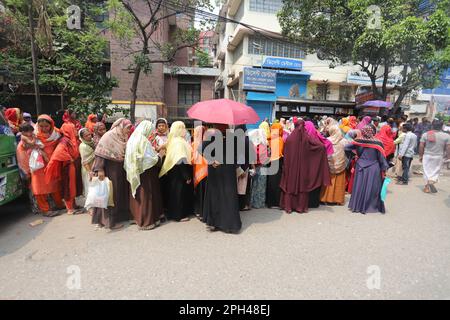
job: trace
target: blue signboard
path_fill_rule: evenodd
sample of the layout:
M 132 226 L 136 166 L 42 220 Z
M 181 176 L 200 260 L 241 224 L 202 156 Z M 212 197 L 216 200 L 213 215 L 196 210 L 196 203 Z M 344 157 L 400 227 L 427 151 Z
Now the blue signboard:
M 271 70 L 259 68 L 244 67 L 243 84 L 243 89 L 246 90 L 260 91 L 275 92 L 276 88 L 276 70 Z
M 274 57 L 267 57 L 262 65 L 262 67 L 268 68 L 272 68 L 285 69 L 301 71 L 302 69 L 302 61 L 295 59 L 284 58 Z

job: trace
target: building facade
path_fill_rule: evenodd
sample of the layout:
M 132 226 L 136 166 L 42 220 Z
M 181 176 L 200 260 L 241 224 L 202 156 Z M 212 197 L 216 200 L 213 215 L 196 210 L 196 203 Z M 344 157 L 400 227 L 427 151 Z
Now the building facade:
M 170 66 L 162 63 L 152 63 L 152 71 L 147 75 L 141 73 L 137 92 L 136 113 L 137 118 L 155 119 L 159 117 L 166 117 L 170 122 L 178 120 L 187 120 L 186 110 L 196 102 L 214 97 L 214 87 L 215 79 L 218 75 L 218 70 L 211 68 L 199 68 L 196 63 L 195 52 L 192 48 L 184 48 L 178 51 L 173 62 Z M 111 75 L 119 80 L 119 87 L 112 89 L 112 104 L 125 108 L 129 108 L 131 95 L 131 88 L 134 74 L 128 67 L 132 61 L 130 53 L 134 48 L 124 49 L 118 40 L 108 33 L 110 44 L 110 55 Z M 154 34 L 151 42 L 161 44 L 171 42 L 174 35 L 178 29 L 184 29 L 192 26 L 193 20 L 191 16 L 180 14 L 176 14 L 160 21 L 158 29 Z M 146 1 L 141 0 L 132 2 L 133 7 L 139 16 L 145 20 L 145 15 L 148 15 L 148 5 Z M 153 44 L 149 51 L 152 58 L 158 58 L 161 54 Z M 166 16 L 172 13 L 164 6 L 159 15 Z M 202 46 L 206 46 L 207 42 L 203 39 Z

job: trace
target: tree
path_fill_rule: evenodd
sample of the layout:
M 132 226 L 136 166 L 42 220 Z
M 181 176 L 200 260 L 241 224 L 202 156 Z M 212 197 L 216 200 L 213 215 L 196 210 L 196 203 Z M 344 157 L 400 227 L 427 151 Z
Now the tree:
M 85 116 L 89 114 L 98 112 L 109 113 L 115 110 L 107 110 L 111 100 L 106 94 L 119 84 L 116 79 L 107 77 L 104 70 L 105 54 L 108 49 L 108 42 L 100 33 L 92 17 L 102 14 L 104 9 L 98 6 L 85 4 L 83 7 L 84 17 L 81 30 L 69 30 L 66 25 L 67 13 L 62 9 L 56 9 L 54 14 L 50 19 L 53 32 L 53 52 L 47 59 L 42 59 L 39 66 L 41 71 L 41 84 L 52 88 L 61 93 L 61 109 L 72 109 Z
M 136 6 L 136 1 L 126 0 L 108 0 L 108 7 L 113 16 L 109 23 L 109 25 L 115 36 L 122 42 L 122 47 L 128 50 L 128 54 L 132 57 L 132 62 L 129 68 L 134 75 L 130 90 L 131 94 L 130 112 L 131 116 L 131 122 L 135 122 L 135 110 L 138 85 L 141 73 L 148 74 L 152 71 L 152 65 L 158 63 L 168 63 L 173 61 L 177 52 L 183 48 L 194 47 L 198 44 L 199 31 L 192 27 L 185 29 L 177 28 L 170 42 L 161 43 L 155 40 L 155 36 L 160 29 L 161 25 L 165 20 L 170 18 L 179 14 L 186 14 L 192 18 L 195 13 L 195 9 L 200 7 L 211 8 L 208 0 L 142 0 L 137 2 L 145 4 L 144 11 L 139 11 Z
M 43 0 L 5 0 L 0 2 L 5 9 L 5 14 L 14 19 L 17 24 L 25 31 L 30 42 L 30 49 L 32 65 L 33 85 L 34 85 L 36 109 L 37 113 L 40 114 L 42 110 L 40 94 L 38 63 L 38 52 L 37 43 L 39 40 L 41 44 L 51 44 L 51 33 L 48 21 L 47 8 L 47 1 Z
M 394 103 L 393 113 L 397 112 L 405 96 L 412 91 L 422 87 L 429 88 L 437 85 L 442 71 L 450 66 L 450 0 L 434 0 L 434 5 L 428 13 L 421 12 L 419 5 L 422 1 L 418 0 L 286 0 L 278 16 L 283 34 L 292 40 L 303 44 L 307 53 L 317 53 L 319 57 L 330 61 L 330 67 L 351 62 L 361 67 L 370 77 L 372 90 L 376 99 L 385 100 L 391 92 L 395 92 L 399 95 Z M 388 77 L 393 68 L 401 69 L 402 83 L 388 89 Z M 376 85 L 378 78 L 383 80 L 381 88 Z
M 212 65 L 210 57 L 208 53 L 208 52 L 205 51 L 201 49 L 197 49 L 196 51 L 196 55 L 198 59 L 198 66 L 201 67 L 211 67 Z
M 96 27 L 93 17 L 102 14 L 105 9 L 87 1 L 65 0 L 54 1 L 47 3 L 46 12 L 46 31 L 39 30 L 43 27 L 38 24 L 36 41 L 38 58 L 39 86 L 61 94 L 61 109 L 71 108 L 83 115 L 100 111 L 109 114 L 118 110 L 108 107 L 112 100 L 107 95 L 117 84 L 117 80 L 106 77 L 104 68 L 105 54 L 108 48 L 107 40 L 101 34 L 101 30 Z M 29 42 L 30 34 L 26 24 L 26 17 L 10 5 L 8 15 L 0 17 L 0 64 L 5 70 L 12 82 L 24 86 L 28 86 L 33 82 L 31 76 L 33 67 Z M 67 17 L 66 8 L 71 4 L 79 4 L 84 14 L 82 28 L 81 30 L 69 30 L 66 25 Z

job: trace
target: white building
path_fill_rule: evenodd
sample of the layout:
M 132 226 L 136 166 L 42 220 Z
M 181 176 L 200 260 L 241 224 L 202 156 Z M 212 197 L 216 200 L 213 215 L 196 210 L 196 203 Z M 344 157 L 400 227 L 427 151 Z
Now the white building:
M 353 65 L 341 66 L 331 69 L 328 62 L 318 59 L 317 55 L 305 55 L 300 45 L 289 42 L 281 37 L 281 29 L 276 14 L 282 8 L 282 0 L 229 0 L 222 7 L 219 14 L 243 24 L 234 23 L 229 21 L 219 21 L 216 30 L 216 65 L 220 68 L 221 72 L 216 84 L 216 97 L 223 97 L 244 102 L 253 107 L 258 113 L 261 119 L 300 114 L 353 114 L 355 93 L 358 85 L 364 84 L 367 79 L 363 76 L 353 74 L 360 69 Z M 247 69 L 247 74 L 253 71 L 252 76 L 246 77 L 243 70 L 248 67 L 269 69 L 276 73 L 276 83 L 270 82 L 267 87 L 258 87 L 258 84 L 251 81 L 259 82 L 259 77 L 272 77 L 270 73 L 265 74 L 261 71 Z

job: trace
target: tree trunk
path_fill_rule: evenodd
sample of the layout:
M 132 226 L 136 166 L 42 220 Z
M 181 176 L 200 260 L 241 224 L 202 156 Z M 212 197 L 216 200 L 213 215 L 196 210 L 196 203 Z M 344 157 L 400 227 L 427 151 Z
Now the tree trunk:
M 132 96 L 130 104 L 130 113 L 131 121 L 134 125 L 135 121 L 135 113 L 137 96 L 137 92 L 139 79 L 141 71 L 141 67 L 137 64 L 134 71 L 134 75 L 131 89 Z
M 61 110 L 64 110 L 64 91 L 61 91 L 60 104 Z
M 399 95 L 394 104 L 392 110 L 392 114 L 396 114 L 400 113 L 398 111 L 402 102 L 405 97 L 411 90 L 408 90 L 404 89 L 406 90 L 401 90 Z
M 40 115 L 42 112 L 39 83 L 38 64 L 36 49 L 35 38 L 34 33 L 33 14 L 33 10 L 32 3 L 30 3 L 28 15 L 29 24 L 31 37 L 31 50 L 32 60 L 33 78 L 35 94 L 35 98 L 36 108 L 37 115 Z

